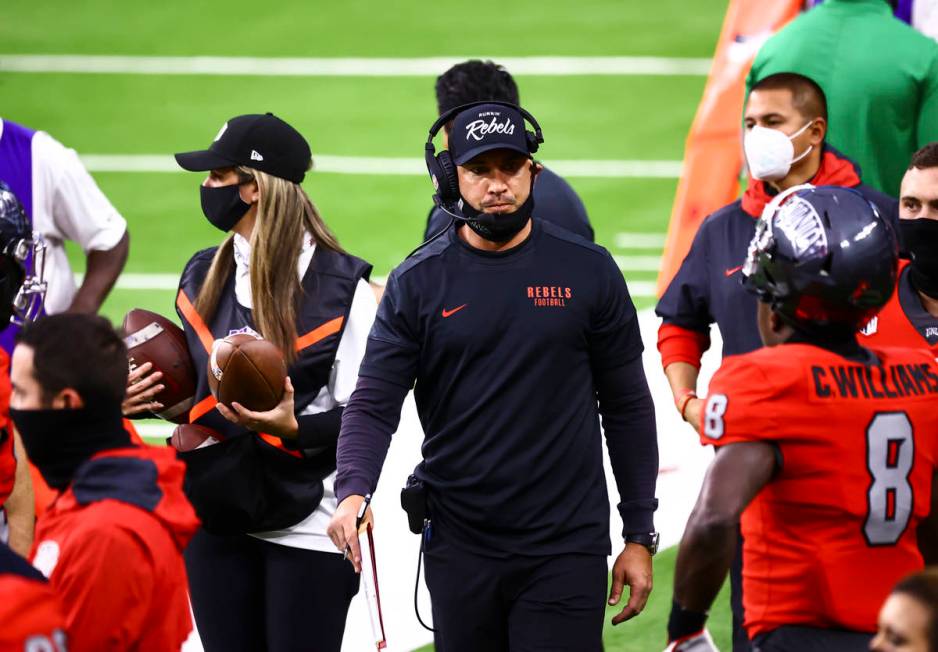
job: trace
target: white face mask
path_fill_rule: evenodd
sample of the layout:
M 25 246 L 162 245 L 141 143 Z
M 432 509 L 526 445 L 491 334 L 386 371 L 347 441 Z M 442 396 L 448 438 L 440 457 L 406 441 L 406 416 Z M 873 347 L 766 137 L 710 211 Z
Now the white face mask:
M 801 160 L 811 152 L 813 145 L 809 146 L 804 152 L 795 158 L 792 139 L 804 132 L 814 121 L 812 120 L 790 136 L 779 130 L 755 125 L 744 136 L 744 149 L 750 172 L 753 178 L 758 180 L 775 181 L 784 178 L 789 172 L 793 164 Z

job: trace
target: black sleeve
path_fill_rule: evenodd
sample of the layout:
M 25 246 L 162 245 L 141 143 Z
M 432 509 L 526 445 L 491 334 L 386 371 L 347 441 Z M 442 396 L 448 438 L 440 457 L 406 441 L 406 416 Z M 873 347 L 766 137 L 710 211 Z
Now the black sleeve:
M 297 415 L 298 431 L 296 439 L 286 438 L 282 439 L 284 446 L 291 449 L 318 449 L 335 445 L 339 435 L 344 406 L 338 406 L 330 410 L 321 413 Z
M 707 220 L 699 228 L 692 244 L 691 248 L 671 282 L 656 306 L 655 312 L 667 324 L 673 324 L 691 330 L 707 333 L 711 324 L 715 321 L 710 311 L 709 261 L 707 241 Z
M 623 521 L 623 535 L 654 532 L 653 514 L 658 504 L 655 494 L 659 460 L 654 406 L 646 380 L 641 355 L 624 364 L 599 372 L 595 378 L 600 412 L 612 468 L 620 496 L 618 509 Z
M 600 306 L 591 328 L 590 353 L 592 371 L 610 459 L 620 496 L 619 510 L 624 524 L 624 534 L 653 532 L 653 513 L 657 506 L 655 491 L 658 467 L 658 452 L 654 407 L 645 377 L 641 354 L 643 349 L 637 316 L 622 275 L 610 256 L 606 270 L 604 290 L 600 298 Z
M 409 390 L 414 384 L 420 357 L 419 319 L 417 315 L 417 304 L 415 299 L 409 297 L 403 288 L 396 273 L 392 273 L 389 279 L 377 311 L 376 317 L 369 336 L 365 354 L 359 372 L 359 376 L 367 376 L 398 384 Z
M 374 493 L 387 452 L 392 434 L 397 430 L 402 406 L 409 390 L 401 385 L 376 378 L 360 376 L 356 387 L 342 416 L 341 432 L 339 437 L 337 451 L 337 476 L 335 484 L 335 493 L 339 502 L 350 495 L 364 495 Z
M 336 496 L 340 502 L 349 495 L 363 495 L 374 492 L 392 435 L 397 428 L 404 399 L 414 383 L 420 358 L 419 332 L 416 301 L 408 298 L 400 283 L 396 273 L 391 273 L 369 337 L 356 388 L 344 410 L 337 450 L 337 463 Z

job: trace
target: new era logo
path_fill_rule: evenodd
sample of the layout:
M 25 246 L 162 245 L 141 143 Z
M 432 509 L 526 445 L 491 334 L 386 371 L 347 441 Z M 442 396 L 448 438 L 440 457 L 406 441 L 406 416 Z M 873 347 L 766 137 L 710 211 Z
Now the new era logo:
M 256 161 L 263 161 L 264 159 L 262 155 L 255 150 L 252 150 L 250 155 L 250 159 Z

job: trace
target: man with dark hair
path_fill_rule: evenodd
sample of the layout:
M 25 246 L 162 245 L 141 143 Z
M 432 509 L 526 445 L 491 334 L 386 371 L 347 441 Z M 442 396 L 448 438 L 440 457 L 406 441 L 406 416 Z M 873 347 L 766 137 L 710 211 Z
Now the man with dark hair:
M 886 303 L 896 283 L 898 253 L 895 235 L 872 204 L 855 191 L 844 188 L 800 186 L 774 200 L 759 223 L 742 270 L 746 287 L 758 298 L 757 323 L 765 348 L 725 359 L 711 381 L 706 406 L 700 418 L 701 442 L 718 448 L 681 542 L 675 569 L 674 600 L 668 626 L 671 652 L 707 652 L 714 649 L 704 629 L 708 610 L 723 583 L 736 547 L 736 528 L 742 516 L 745 626 L 759 652 L 859 652 L 869 645 L 880 604 L 899 577 L 938 560 L 938 373 L 936 359 L 921 349 L 862 349 L 855 329 Z
M 938 141 L 923 147 L 914 154 L 902 180 L 899 204 L 899 232 L 902 249 L 911 260 L 902 263 L 896 291 L 890 301 L 879 314 L 860 330 L 865 345 L 877 346 L 926 347 L 938 358 Z
M 905 166 L 915 149 L 938 138 L 938 44 L 895 18 L 887 0 L 825 0 L 822 4 L 802 14 L 765 42 L 758 53 L 747 78 L 747 88 L 778 72 L 795 72 L 811 78 L 823 89 L 831 104 L 828 139 L 831 145 L 850 156 L 859 164 L 865 183 L 892 196 L 896 196 Z M 899 3 L 908 11 L 908 0 Z
M 440 116 L 456 107 L 478 101 L 491 100 L 519 104 L 518 88 L 513 78 L 505 68 L 491 61 L 470 60 L 454 66 L 437 78 L 435 87 L 438 111 Z M 543 168 L 537 177 L 534 189 L 534 199 L 539 219 L 551 222 L 593 242 L 594 235 L 585 207 L 577 194 L 565 180 L 547 168 Z M 440 207 L 436 206 L 429 212 L 424 241 L 445 230 L 453 218 Z M 447 147 L 450 125 L 445 125 L 443 135 L 443 149 Z
M 413 515 L 424 526 L 426 580 L 432 597 L 437 652 L 532 650 L 597 652 L 601 649 L 609 554 L 609 503 L 603 464 L 600 417 L 619 494 L 624 546 L 614 563 L 608 605 L 619 604 L 626 585 L 630 587 L 628 604 L 611 620 L 616 625 L 642 611 L 653 581 L 651 558 L 658 546 L 653 521 L 658 460 L 654 409 L 642 366 L 642 345 L 636 313 L 621 273 L 607 250 L 537 217 L 541 208 L 530 204 L 531 185 L 538 169 L 520 110 L 505 104 L 480 104 L 456 114 L 446 155 L 455 169 L 438 179 L 438 200 L 464 216 L 441 237 L 419 249 L 392 272 L 369 339 L 357 386 L 343 415 L 337 455 L 336 496 L 340 502 L 328 532 L 340 551 L 349 546 L 353 563 L 360 568 L 357 516 L 376 485 L 405 397 L 412 386 L 425 438 L 413 485 L 425 487 L 427 519 Z M 463 137 L 482 121 L 488 126 L 476 141 Z
M 121 408 L 128 374 L 126 345 L 105 319 L 93 315 L 63 314 L 45 317 L 21 332 L 12 359 L 12 392 L 10 413 L 30 458 L 49 485 L 62 493 L 38 522 L 30 562 L 46 576 L 63 604 L 72 652 L 135 649 L 178 649 L 192 629 L 182 551 L 198 527 L 198 521 L 182 490 L 184 468 L 171 448 L 134 447 L 122 421 Z
M 679 414 L 696 429 L 704 402 L 696 398 L 696 386 L 702 355 L 709 346 L 709 326 L 716 321 L 723 340 L 723 357 L 749 352 L 762 346 L 756 325 L 755 298 L 741 287 L 739 274 L 758 219 L 765 206 L 780 192 L 803 183 L 854 188 L 876 204 L 889 221 L 895 221 L 896 201 L 862 184 L 857 167 L 848 159 L 826 144 L 826 101 L 818 86 L 804 76 L 783 72 L 760 81 L 749 94 L 745 110 L 744 148 L 751 178 L 743 197 L 705 218 L 686 257 L 655 309 L 663 321 L 658 332 L 658 347 Z M 731 573 L 736 651 L 749 649 L 741 623 L 740 572 L 741 557 Z

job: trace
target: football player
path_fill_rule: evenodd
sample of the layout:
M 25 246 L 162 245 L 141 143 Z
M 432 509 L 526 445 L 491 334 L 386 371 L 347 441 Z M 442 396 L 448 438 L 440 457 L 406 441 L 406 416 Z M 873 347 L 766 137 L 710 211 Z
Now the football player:
M 863 346 L 887 346 L 925 347 L 938 357 L 938 141 L 923 147 L 914 154 L 901 183 L 899 211 L 899 231 L 901 243 L 912 261 L 902 261 L 896 292 L 880 313 L 861 329 Z
M 766 348 L 726 359 L 712 380 L 699 425 L 702 442 L 718 449 L 680 545 L 675 574 L 674 601 L 668 628 L 671 651 L 715 649 L 704 628 L 708 610 L 724 580 L 733 554 L 740 515 L 744 542 L 743 587 L 745 627 L 759 651 L 867 650 L 880 604 L 900 577 L 923 567 L 923 561 L 937 561 L 934 479 L 938 465 L 938 364 L 922 349 L 863 349 L 854 332 L 889 300 L 898 274 L 896 236 L 873 205 L 855 191 L 841 188 L 801 186 L 780 194 L 765 210 L 751 243 L 744 268 L 745 286 L 758 297 L 757 324 Z

